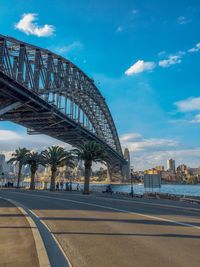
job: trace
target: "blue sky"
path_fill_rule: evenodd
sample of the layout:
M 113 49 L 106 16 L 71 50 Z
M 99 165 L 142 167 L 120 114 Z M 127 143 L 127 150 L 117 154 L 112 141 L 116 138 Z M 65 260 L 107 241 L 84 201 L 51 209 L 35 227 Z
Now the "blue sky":
M 134 1 L 100 1 L 74 0 L 44 1 L 0 0 L 0 32 L 54 51 L 66 57 L 72 61 L 93 78 L 105 97 L 114 118 L 123 147 L 128 146 L 131 152 L 132 164 L 137 169 L 143 169 L 166 163 L 167 158 L 172 157 L 176 159 L 177 164 L 185 163 L 191 166 L 200 166 L 200 91 L 200 77 L 199 73 L 200 65 L 200 2 L 183 0 L 165 1 L 146 0 Z M 0 151 L 8 153 L 18 145 L 25 139 L 29 146 L 40 147 L 42 141 L 44 146 L 54 144 L 54 140 L 38 137 L 27 137 L 23 128 L 10 123 L 0 123 Z M 8 138 L 9 142 L 5 143 Z

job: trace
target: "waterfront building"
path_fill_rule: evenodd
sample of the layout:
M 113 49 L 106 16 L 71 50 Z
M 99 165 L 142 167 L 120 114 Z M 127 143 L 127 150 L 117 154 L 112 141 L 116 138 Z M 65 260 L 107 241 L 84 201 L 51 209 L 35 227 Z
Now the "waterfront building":
M 167 160 L 167 171 L 168 169 L 171 173 L 172 174 L 176 173 L 175 172 L 175 160 L 171 159 Z
M 159 171 L 164 171 L 164 166 L 162 165 L 158 166 L 156 166 L 155 169 Z
M 177 172 L 185 173 L 186 174 L 188 170 L 188 167 L 184 164 L 182 164 L 177 167 Z

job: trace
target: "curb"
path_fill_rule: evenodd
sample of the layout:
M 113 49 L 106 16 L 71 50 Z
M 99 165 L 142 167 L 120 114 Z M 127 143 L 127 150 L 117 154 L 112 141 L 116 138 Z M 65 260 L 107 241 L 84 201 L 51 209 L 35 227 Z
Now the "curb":
M 42 220 L 40 218 L 36 213 L 31 210 L 30 211 L 31 213 L 40 220 L 40 221 L 46 228 L 49 232 L 56 243 L 61 251 L 63 255 L 66 260 L 69 267 L 73 267 L 69 259 L 63 249 L 61 245 L 54 235 L 51 230 L 46 223 Z
M 31 217 L 28 214 L 22 207 L 20 207 L 18 203 L 10 199 L 5 199 L 17 207 L 23 215 L 24 215 L 28 222 L 31 228 L 32 232 L 35 242 L 37 254 L 38 255 L 39 265 L 41 267 L 51 267 L 47 253 L 42 239 L 38 229 L 35 223 Z

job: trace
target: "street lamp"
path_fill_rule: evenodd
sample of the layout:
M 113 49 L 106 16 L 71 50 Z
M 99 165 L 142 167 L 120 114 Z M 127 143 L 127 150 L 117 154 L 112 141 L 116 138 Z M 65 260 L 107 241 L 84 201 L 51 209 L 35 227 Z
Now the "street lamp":
M 131 168 L 131 174 L 130 172 L 131 176 L 131 194 L 130 192 L 132 198 L 134 193 L 133 188 L 133 168 Z

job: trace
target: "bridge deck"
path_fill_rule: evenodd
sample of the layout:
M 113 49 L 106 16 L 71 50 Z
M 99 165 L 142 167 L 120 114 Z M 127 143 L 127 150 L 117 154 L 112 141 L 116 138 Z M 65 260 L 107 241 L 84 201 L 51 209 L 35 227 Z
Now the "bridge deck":
M 106 146 L 108 151 L 108 154 L 112 162 L 116 162 L 125 163 L 125 160 L 115 150 L 94 134 L 89 131 L 73 120 L 66 116 L 55 107 L 51 105 L 34 92 L 28 90 L 20 84 L 1 72 L 0 71 L 0 120 L 5 120 L 14 122 L 23 126 L 29 129 L 29 133 L 37 134 L 35 133 L 45 134 L 76 147 L 79 147 L 80 143 L 84 142 L 88 140 L 93 140 Z M 13 109 L 9 110 L 10 105 Z

